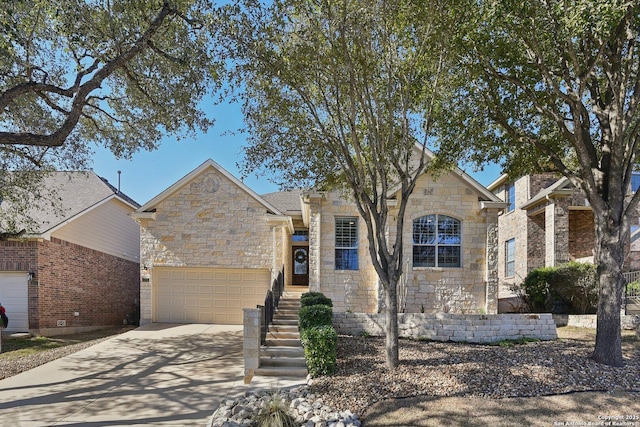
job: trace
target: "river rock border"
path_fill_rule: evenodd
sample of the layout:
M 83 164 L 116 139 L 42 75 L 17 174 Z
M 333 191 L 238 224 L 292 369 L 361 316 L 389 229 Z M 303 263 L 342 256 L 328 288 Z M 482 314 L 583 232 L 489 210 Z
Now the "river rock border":
M 348 410 L 340 411 L 325 405 L 320 397 L 310 393 L 308 386 L 300 386 L 287 391 L 258 391 L 250 393 L 241 399 L 228 399 L 222 402 L 220 406 L 210 418 L 207 427 L 238 427 L 251 425 L 252 418 L 265 404 L 271 400 L 274 393 L 278 393 L 288 407 L 290 412 L 296 419 L 296 423 L 303 427 L 360 427 L 361 423 L 357 415 Z
M 485 315 L 479 314 L 469 315 L 442 313 L 431 314 L 413 313 L 399 313 L 398 317 L 400 337 L 418 339 L 427 339 L 437 341 L 448 341 L 478 343 L 492 343 L 504 340 L 515 340 L 525 338 L 545 340 L 553 340 L 557 338 L 556 324 L 551 314 L 505 314 Z M 385 313 L 368 314 L 362 313 L 339 312 L 334 314 L 333 323 L 338 333 L 348 335 L 358 335 L 385 336 Z

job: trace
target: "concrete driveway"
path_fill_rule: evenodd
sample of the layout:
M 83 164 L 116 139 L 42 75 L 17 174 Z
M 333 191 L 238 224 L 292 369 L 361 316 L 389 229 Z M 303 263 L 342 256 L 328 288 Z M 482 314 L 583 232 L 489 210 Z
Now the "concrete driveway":
M 103 426 L 138 425 L 205 426 L 210 416 L 222 399 L 243 394 L 242 326 L 150 324 L 117 336 L 81 351 L 4 380 L 0 380 L 0 424 L 10 426 Z

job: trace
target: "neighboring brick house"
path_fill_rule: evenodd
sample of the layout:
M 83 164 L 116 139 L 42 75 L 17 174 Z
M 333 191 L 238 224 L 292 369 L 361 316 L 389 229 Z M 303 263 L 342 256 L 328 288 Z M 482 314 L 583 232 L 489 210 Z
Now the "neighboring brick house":
M 6 309 L 10 319 L 8 331 L 27 331 L 41 335 L 65 334 L 122 324 L 125 319 L 134 320 L 139 298 L 139 227 L 129 216 L 139 205 L 92 172 L 54 172 L 45 179 L 45 186 L 56 191 L 61 203 L 62 213 L 57 215 L 50 211 L 35 211 L 28 214 L 40 227 L 21 238 L 0 242 L 0 301 Z
M 566 177 L 558 178 L 557 174 L 547 173 L 522 176 L 514 181 L 505 174 L 489 185 L 488 189 L 509 204 L 501 214 L 498 221 L 500 245 L 498 259 L 499 281 L 499 312 L 517 310 L 518 300 L 510 287 L 515 284 L 522 282 L 529 272 L 537 267 L 554 266 L 573 260 L 593 263 L 593 252 L 595 240 L 595 232 L 593 212 L 581 190 L 574 187 Z M 637 219 L 632 226 L 632 244 L 627 260 L 627 269 L 640 269 L 640 259 L 639 244 L 635 242 L 639 227 Z
M 141 260 L 143 271 L 141 290 L 142 322 L 191 322 L 242 323 L 242 308 L 262 304 L 268 286 L 279 271 L 284 270 L 287 286 L 308 286 L 309 290 L 323 292 L 333 299 L 335 311 L 377 312 L 380 308 L 381 295 L 376 274 L 369 257 L 366 227 L 354 204 L 344 199 L 338 192 L 294 191 L 258 195 L 214 162 L 207 161 L 136 211 L 133 216 L 141 225 Z M 497 216 L 504 203 L 458 168 L 449 172 L 442 172 L 436 181 L 426 174 L 420 179 L 407 209 L 404 231 L 405 274 L 402 287 L 406 292 L 404 308 L 408 312 L 497 312 Z

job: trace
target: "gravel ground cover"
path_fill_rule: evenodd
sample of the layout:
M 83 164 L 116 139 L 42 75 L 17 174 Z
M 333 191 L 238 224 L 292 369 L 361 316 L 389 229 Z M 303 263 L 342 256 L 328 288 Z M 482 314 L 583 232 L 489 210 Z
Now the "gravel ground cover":
M 4 379 L 31 369 L 59 358 L 76 352 L 105 340 L 115 335 L 131 330 L 134 327 L 119 327 L 105 329 L 89 332 L 79 334 L 50 337 L 40 345 L 26 342 L 26 339 L 20 338 L 7 338 L 3 336 L 2 347 L 2 352 L 0 355 L 0 379 Z M 47 345 L 55 344 L 56 348 L 47 348 Z M 22 349 L 29 349 L 28 354 L 23 354 Z
M 588 335 L 550 341 L 501 346 L 475 345 L 460 343 L 400 340 L 401 366 L 392 372 L 387 369 L 385 363 L 384 338 L 372 338 L 340 336 L 338 342 L 338 364 L 335 376 L 314 379 L 312 393 L 323 395 L 325 404 L 362 415 L 375 403 L 384 400 L 408 398 L 417 396 L 503 398 L 543 396 L 581 391 L 603 391 L 622 390 L 640 392 L 640 340 L 634 335 L 626 335 L 623 340 L 625 367 L 614 368 L 598 364 L 590 359 L 594 341 Z

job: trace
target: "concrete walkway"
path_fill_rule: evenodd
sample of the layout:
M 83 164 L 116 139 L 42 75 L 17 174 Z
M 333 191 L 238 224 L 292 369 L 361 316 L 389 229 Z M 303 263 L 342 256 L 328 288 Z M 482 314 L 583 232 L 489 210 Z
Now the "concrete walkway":
M 118 426 L 149 425 L 176 426 L 205 426 L 212 413 L 223 399 L 244 394 L 242 348 L 242 326 L 150 324 L 117 336 L 81 351 L 12 377 L 0 381 L 0 424 L 10 426 Z M 276 379 L 251 384 L 251 388 L 283 388 L 292 384 Z

